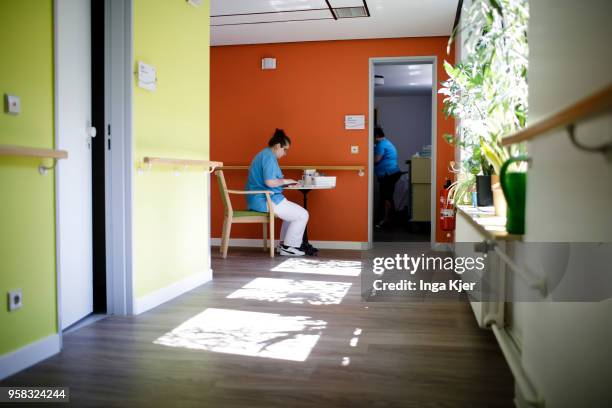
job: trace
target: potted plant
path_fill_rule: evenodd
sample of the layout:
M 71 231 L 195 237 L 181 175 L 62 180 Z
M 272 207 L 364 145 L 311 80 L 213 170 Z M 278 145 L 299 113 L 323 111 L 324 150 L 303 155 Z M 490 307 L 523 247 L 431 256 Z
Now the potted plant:
M 449 41 L 450 47 L 459 31 L 464 37 L 465 57 L 453 66 L 445 61 L 444 67 L 449 79 L 443 82 L 439 93 L 446 95 L 444 102 L 444 111 L 447 116 L 452 116 L 460 121 L 456 135 L 445 135 L 446 140 L 461 150 L 462 164 L 455 170 L 461 174 L 453 188 L 454 202 L 461 202 L 465 194 L 473 184 L 477 184 L 479 195 L 479 205 L 486 205 L 488 198 L 479 193 L 491 195 L 486 187 L 500 182 L 496 178 L 503 162 L 512 156 L 524 152 L 524 145 L 513 146 L 511 151 L 501 145 L 501 138 L 525 126 L 527 114 L 527 64 L 528 48 L 526 35 L 528 15 L 527 0 L 483 0 L 472 2 L 463 19 L 464 23 L 455 29 Z M 503 193 L 494 194 L 496 202 L 503 198 Z

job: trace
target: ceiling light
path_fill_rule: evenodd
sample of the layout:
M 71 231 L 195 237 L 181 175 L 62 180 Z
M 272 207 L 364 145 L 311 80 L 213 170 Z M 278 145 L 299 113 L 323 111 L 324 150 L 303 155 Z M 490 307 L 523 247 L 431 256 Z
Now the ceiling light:
M 419 71 L 411 71 L 407 73 L 409 74 L 407 75 L 414 76 L 419 75 L 422 73 Z
M 384 76 L 380 75 L 375 75 L 374 80 L 374 81 L 375 86 L 380 86 L 384 85 Z
M 419 65 L 409 65 L 407 68 L 410 70 L 420 70 L 421 68 L 421 66 Z

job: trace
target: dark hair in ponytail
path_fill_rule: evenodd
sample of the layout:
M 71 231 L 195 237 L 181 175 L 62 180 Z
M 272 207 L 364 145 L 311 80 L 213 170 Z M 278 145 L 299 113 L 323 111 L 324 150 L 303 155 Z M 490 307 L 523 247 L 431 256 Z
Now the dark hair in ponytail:
M 277 144 L 280 144 L 281 147 L 286 147 L 286 146 L 291 144 L 291 140 L 289 138 L 285 133 L 283 129 L 279 129 L 277 128 L 268 143 L 269 147 L 272 147 Z

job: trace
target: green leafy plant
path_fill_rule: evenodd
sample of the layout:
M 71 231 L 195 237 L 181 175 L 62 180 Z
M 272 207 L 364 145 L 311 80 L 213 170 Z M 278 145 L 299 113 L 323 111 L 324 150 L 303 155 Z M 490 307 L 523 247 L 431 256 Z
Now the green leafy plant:
M 527 96 L 527 77 L 528 55 L 527 30 L 528 12 L 527 0 L 474 0 L 467 10 L 462 24 L 455 29 L 449 41 L 449 48 L 460 32 L 464 46 L 465 57 L 454 66 L 445 61 L 444 67 L 449 79 L 443 82 L 439 93 L 444 94 L 444 113 L 460 120 L 456 136 L 445 135 L 446 141 L 461 149 L 461 165 L 453 170 L 463 176 L 457 178 L 453 187 L 455 202 L 461 202 L 475 181 L 475 174 L 498 174 L 501 166 L 511 155 L 524 152 L 524 146 L 513 147 L 513 152 L 501 145 L 501 137 L 513 133 L 525 126 L 528 111 Z

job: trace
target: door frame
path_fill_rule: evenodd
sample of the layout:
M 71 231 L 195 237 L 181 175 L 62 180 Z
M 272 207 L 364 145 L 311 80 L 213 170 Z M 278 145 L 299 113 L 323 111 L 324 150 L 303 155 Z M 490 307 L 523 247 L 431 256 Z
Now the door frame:
M 133 314 L 133 232 L 132 228 L 133 176 L 132 97 L 133 75 L 132 71 L 133 51 L 133 0 L 105 0 L 105 127 L 103 131 L 105 144 L 105 197 L 107 301 L 107 314 L 128 315 Z
M 62 314 L 61 299 L 62 301 L 61 280 L 60 223 L 60 201 L 58 191 L 58 187 L 60 183 L 59 174 L 60 168 L 56 165 L 54 173 L 55 216 L 55 228 L 56 290 L 57 295 L 56 300 L 56 320 L 60 349 L 63 349 L 62 324 Z M 54 89 L 53 93 L 54 97 L 54 146 L 58 146 L 59 138 L 59 123 L 58 119 L 59 115 L 59 98 L 58 94 L 59 78 L 57 68 L 59 59 L 58 50 L 59 41 L 58 40 L 58 25 L 59 11 L 58 0 L 53 0 L 53 75 Z
M 105 0 L 105 129 L 99 132 L 100 138 L 103 133 L 107 148 L 105 153 L 106 229 L 106 248 L 107 314 L 128 315 L 133 313 L 132 254 L 132 209 L 133 197 L 132 184 L 133 170 L 132 159 L 133 155 L 132 136 L 132 67 L 133 11 L 132 0 Z M 63 346 L 62 335 L 62 308 L 60 238 L 60 202 L 58 192 L 60 165 L 54 171 L 55 210 L 56 298 L 56 320 L 60 350 Z M 58 67 L 59 55 L 58 21 L 59 17 L 58 0 L 53 0 L 53 7 L 53 59 L 54 67 Z M 54 69 L 54 144 L 58 145 L 59 135 L 58 123 L 59 109 L 58 87 L 59 81 L 57 69 Z M 108 151 L 109 126 L 112 122 L 113 137 L 112 150 Z
M 437 67 L 437 56 L 406 56 L 404 57 L 385 57 L 369 58 L 369 98 L 368 147 L 368 249 L 373 248 L 373 214 L 374 206 L 373 204 L 374 160 L 372 152 L 374 140 L 373 134 L 374 130 L 374 83 L 375 65 L 390 64 L 388 65 L 418 63 L 431 64 L 432 68 L 432 95 L 431 119 L 432 123 L 431 130 L 431 143 L 432 149 L 431 172 L 432 187 L 431 190 L 431 216 L 430 241 L 433 249 L 436 245 L 436 216 L 437 202 L 436 198 L 437 184 L 436 174 L 437 156 L 437 82 L 438 78 Z

